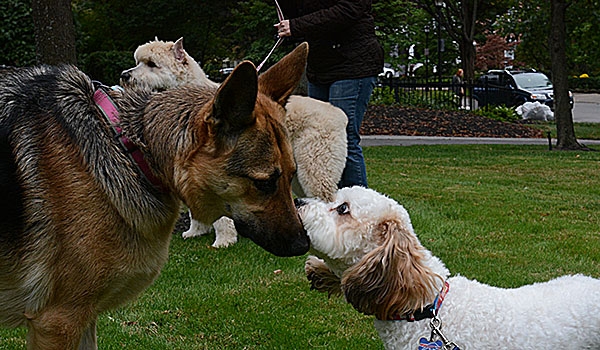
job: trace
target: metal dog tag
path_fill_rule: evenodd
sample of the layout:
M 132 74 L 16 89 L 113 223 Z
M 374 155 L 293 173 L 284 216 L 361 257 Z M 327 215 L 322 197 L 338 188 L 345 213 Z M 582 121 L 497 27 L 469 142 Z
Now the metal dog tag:
M 429 343 L 433 344 L 434 338 L 439 338 L 438 342 L 442 342 L 442 347 L 436 348 L 423 348 L 426 349 L 430 349 L 453 350 L 460 350 L 457 344 L 451 341 L 443 334 L 442 329 L 442 324 L 441 319 L 437 317 L 432 318 L 430 322 L 431 331 L 431 335 Z
M 419 342 L 419 345 L 418 350 L 442 350 L 444 346 L 442 341 L 438 340 L 434 342 L 429 341 L 425 338 L 421 338 Z

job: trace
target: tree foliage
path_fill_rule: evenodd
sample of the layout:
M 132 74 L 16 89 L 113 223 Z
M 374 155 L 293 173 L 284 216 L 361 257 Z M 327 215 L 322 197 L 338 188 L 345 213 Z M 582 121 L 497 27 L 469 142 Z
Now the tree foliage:
M 516 50 L 516 60 L 523 62 L 528 66 L 544 71 L 551 71 L 550 43 L 548 38 L 551 28 L 551 11 L 550 1 L 544 2 L 535 2 L 519 0 L 514 0 L 514 4 L 497 22 L 496 30 L 504 35 L 513 33 L 519 38 L 520 42 Z M 595 76 L 600 75 L 600 46 L 596 43 L 600 42 L 600 0 L 578 0 L 572 2 L 565 13 L 564 20 L 566 28 L 566 41 L 567 69 L 570 75 L 579 75 L 584 73 Z
M 15 66 L 27 66 L 35 63 L 35 47 L 33 23 L 31 16 L 31 5 L 29 1 L 15 0 L 4 0 L 0 2 L 0 64 Z
M 272 26 L 277 20 L 273 0 L 206 0 L 190 1 L 176 0 L 167 2 L 156 0 L 72 0 L 77 37 L 76 43 L 78 62 L 83 69 L 113 76 L 133 63 L 133 52 L 138 45 L 154 39 L 173 40 L 184 37 L 185 49 L 211 73 L 222 67 L 224 58 L 235 61 L 247 58 L 259 63 L 273 46 L 275 32 Z M 436 37 L 439 22 L 446 49 L 441 58 L 443 75 L 451 75 L 459 57 L 466 74 L 475 74 L 474 68 L 476 64 L 474 41 L 486 51 L 493 43 L 487 43 L 486 35 L 494 33 L 502 37 L 512 34 L 520 40 L 516 52 L 516 60 L 527 66 L 549 72 L 551 64 L 549 40 L 550 2 L 535 2 L 520 0 L 444 0 L 444 6 L 438 9 L 432 0 L 387 0 L 373 2 L 373 8 L 377 34 L 388 56 L 386 61 L 396 67 L 425 61 L 424 54 L 428 48 L 431 66 L 437 62 Z M 570 76 L 585 73 L 593 76 L 600 75 L 600 0 L 575 0 L 565 14 L 567 41 L 567 66 Z M 0 64 L 23 66 L 35 63 L 31 0 L 5 0 L 0 3 Z M 285 45 L 276 51 L 268 65 L 274 62 L 291 48 Z M 409 55 L 410 46 L 414 46 L 414 56 Z M 429 27 L 430 31 L 427 35 L 424 28 Z
M 441 6 L 436 6 L 436 1 L 424 0 L 412 0 L 439 23 L 448 36 L 458 45 L 462 67 L 464 71 L 466 81 L 473 81 L 475 74 L 474 70 L 476 57 L 476 50 L 474 43 L 493 23 L 498 16 L 505 12 L 508 7 L 508 0 L 498 0 L 494 1 L 484 0 L 444 0 Z
M 484 44 L 477 47 L 477 58 L 475 68 L 480 71 L 486 71 L 490 69 L 503 69 L 507 66 L 513 66 L 513 59 L 505 58 L 505 52 L 508 51 L 513 50 L 517 43 L 516 41 L 509 43 L 506 38 L 502 37 L 497 34 L 488 34 Z
M 426 44 L 424 28 L 429 27 L 432 31 L 432 25 L 431 18 L 421 9 L 415 6 L 411 0 L 391 0 L 389 1 L 376 1 L 373 5 L 373 9 L 376 28 L 376 34 L 386 53 L 386 62 L 391 64 L 396 69 L 424 61 L 425 57 Z M 410 55 L 410 47 L 415 44 L 414 51 L 414 55 Z

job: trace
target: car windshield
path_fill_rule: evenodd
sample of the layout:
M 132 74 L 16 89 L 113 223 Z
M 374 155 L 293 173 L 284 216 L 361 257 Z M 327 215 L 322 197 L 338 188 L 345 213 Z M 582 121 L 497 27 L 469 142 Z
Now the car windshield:
M 547 76 L 541 73 L 524 73 L 522 74 L 516 74 L 513 76 L 518 86 L 523 89 L 533 89 L 548 88 L 552 88 L 552 84 L 550 80 L 549 80 Z

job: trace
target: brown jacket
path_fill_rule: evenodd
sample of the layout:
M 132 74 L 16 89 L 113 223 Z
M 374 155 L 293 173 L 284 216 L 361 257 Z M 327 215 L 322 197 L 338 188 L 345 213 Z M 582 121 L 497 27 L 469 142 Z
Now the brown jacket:
M 309 41 L 309 52 L 307 68 L 307 78 L 314 83 L 330 83 L 337 80 L 361 78 L 371 76 L 375 76 L 382 71 L 383 63 L 383 50 L 376 38 L 373 18 L 371 12 L 371 0 L 279 0 L 284 16 L 290 20 L 290 29 L 293 38 Z

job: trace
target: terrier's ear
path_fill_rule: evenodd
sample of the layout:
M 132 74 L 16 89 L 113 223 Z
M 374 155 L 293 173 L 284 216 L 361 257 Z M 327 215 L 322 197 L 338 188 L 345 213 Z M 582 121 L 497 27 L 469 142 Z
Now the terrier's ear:
M 375 230 L 381 235 L 382 245 L 365 255 L 359 262 L 344 273 L 341 287 L 346 299 L 358 311 L 368 315 L 373 315 L 382 320 L 390 319 L 392 315 L 403 315 L 412 311 L 418 310 L 432 301 L 435 296 L 435 283 L 437 276 L 428 268 L 422 264 L 423 256 L 421 245 L 413 234 L 407 231 L 401 222 L 393 220 L 381 223 Z
M 175 58 L 178 62 L 185 63 L 186 58 L 185 51 L 183 47 L 183 37 L 180 37 L 174 44 L 172 49 Z
M 214 98 L 213 103 L 212 112 L 206 119 L 217 137 L 235 138 L 244 130 L 255 123 L 256 118 L 254 112 L 258 92 L 257 75 L 255 66 L 250 61 L 244 61 L 238 65 L 225 81 L 220 86 Z
M 327 292 L 329 297 L 332 295 L 341 295 L 340 281 L 339 277 L 336 276 L 322 260 L 314 256 L 309 256 L 305 263 L 305 270 L 307 277 L 311 284 L 311 288 L 320 292 Z
M 259 91 L 266 95 L 284 107 L 287 100 L 300 81 L 305 68 L 308 54 L 308 43 L 302 43 L 291 52 L 270 68 L 259 76 Z

